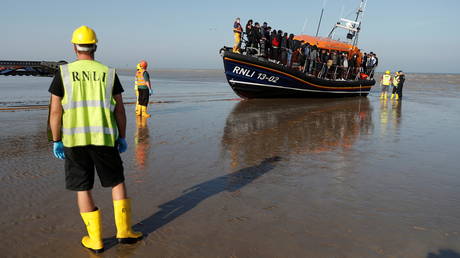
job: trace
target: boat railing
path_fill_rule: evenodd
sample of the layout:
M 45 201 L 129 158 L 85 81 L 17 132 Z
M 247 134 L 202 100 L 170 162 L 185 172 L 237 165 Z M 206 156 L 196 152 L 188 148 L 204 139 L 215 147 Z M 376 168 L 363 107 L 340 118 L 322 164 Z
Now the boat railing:
M 359 80 L 360 76 L 360 75 L 363 71 L 363 68 L 362 67 L 358 67 L 357 70 L 355 78 L 355 80 Z
M 369 77 L 372 78 L 373 78 L 375 72 L 375 68 L 377 67 L 373 67 L 369 73 Z
M 363 67 L 348 67 L 346 68 L 342 66 L 336 65 L 330 66 L 332 67 L 327 67 L 327 63 L 319 62 L 308 59 L 302 67 L 298 66 L 300 71 L 310 76 L 313 76 L 319 78 L 334 80 L 357 80 L 361 79 L 359 74 L 364 73 Z M 243 37 L 242 42 L 243 40 L 244 46 L 242 47 L 244 55 L 251 56 L 258 58 L 263 58 L 267 60 L 265 61 L 271 62 L 276 64 L 280 64 L 280 62 L 276 60 L 272 59 L 266 55 L 265 51 L 262 51 L 261 46 L 263 44 L 258 44 L 258 47 L 249 46 L 247 40 Z M 372 79 L 374 74 L 375 66 L 372 70 L 367 72 L 368 79 Z M 291 68 L 295 65 L 291 65 L 290 68 Z

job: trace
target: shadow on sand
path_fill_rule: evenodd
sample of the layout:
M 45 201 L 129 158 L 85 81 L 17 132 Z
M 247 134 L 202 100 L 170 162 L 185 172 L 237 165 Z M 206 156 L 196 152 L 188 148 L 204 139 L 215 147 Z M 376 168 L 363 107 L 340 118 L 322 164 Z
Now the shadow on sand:
M 133 230 L 142 232 L 145 239 L 151 233 L 165 225 L 194 208 L 201 202 L 208 198 L 225 191 L 232 192 L 236 191 L 247 185 L 271 170 L 276 167 L 276 163 L 281 160 L 280 156 L 273 157 L 264 159 L 260 164 L 250 167 L 244 168 L 230 174 L 218 177 L 184 190 L 182 195 L 175 199 L 159 205 L 160 210 L 152 215 L 133 226 Z M 111 249 L 118 244 L 115 237 L 104 238 L 104 244 L 105 250 Z
M 244 168 L 230 174 L 218 177 L 200 184 L 194 186 L 188 189 L 184 190 L 182 195 L 175 199 L 162 204 L 159 206 L 160 210 L 137 224 L 133 228 L 144 233 L 146 236 L 177 218 L 195 207 L 201 202 L 210 197 L 225 191 L 233 192 L 240 189 L 271 170 L 275 167 L 276 162 L 280 161 L 281 157 L 275 156 L 276 157 L 267 158 L 257 165 L 252 167 Z
M 460 258 L 460 253 L 457 252 L 453 250 L 449 249 L 442 249 L 437 252 L 439 253 L 429 253 L 427 256 L 427 258 Z

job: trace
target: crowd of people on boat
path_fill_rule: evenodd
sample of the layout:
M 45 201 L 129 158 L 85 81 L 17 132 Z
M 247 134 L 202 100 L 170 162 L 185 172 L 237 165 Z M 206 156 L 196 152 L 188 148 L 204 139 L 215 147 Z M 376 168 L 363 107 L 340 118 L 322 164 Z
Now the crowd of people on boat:
M 375 69 L 378 65 L 378 58 L 376 54 L 372 52 L 368 53 L 352 52 L 342 51 L 320 48 L 316 45 L 296 39 L 294 34 L 273 29 L 265 21 L 262 25 L 250 19 L 246 24 L 245 29 L 241 26 L 239 17 L 234 23 L 233 29 L 235 41 L 232 52 L 260 57 L 277 64 L 306 73 L 308 75 L 324 79 L 337 80 L 373 79 Z M 246 43 L 243 50 L 242 43 Z M 245 40 L 243 36 L 247 36 Z

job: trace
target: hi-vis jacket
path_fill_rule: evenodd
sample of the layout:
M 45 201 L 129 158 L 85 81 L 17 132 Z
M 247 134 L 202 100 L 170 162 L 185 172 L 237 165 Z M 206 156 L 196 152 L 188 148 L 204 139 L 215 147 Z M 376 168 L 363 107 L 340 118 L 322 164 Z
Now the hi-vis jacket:
M 385 74 L 384 73 L 382 80 L 382 84 L 386 86 L 390 86 L 391 84 L 391 75 Z
M 399 75 L 395 75 L 393 79 L 393 86 L 397 87 L 399 83 Z
M 137 89 L 143 89 L 141 88 L 147 89 L 148 87 L 144 77 L 144 73 L 146 70 L 141 68 L 136 71 L 135 80 L 135 84 Z
M 72 63 L 60 66 L 60 70 L 64 87 L 64 95 L 61 102 L 63 107 L 62 128 L 62 140 L 65 147 L 71 147 L 92 145 L 101 146 L 115 146 L 115 142 L 118 137 L 118 130 L 114 113 L 114 109 L 116 103 L 112 95 L 115 77 L 115 69 L 110 68 L 96 61 L 86 60 L 80 60 Z

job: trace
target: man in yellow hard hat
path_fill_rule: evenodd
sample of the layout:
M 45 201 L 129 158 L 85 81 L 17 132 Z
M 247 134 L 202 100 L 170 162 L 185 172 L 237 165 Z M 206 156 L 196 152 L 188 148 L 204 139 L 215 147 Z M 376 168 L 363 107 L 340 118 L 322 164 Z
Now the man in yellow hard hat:
M 387 99 L 387 93 L 390 86 L 392 82 L 391 71 L 387 70 L 382 76 L 380 82 L 381 88 L 382 86 L 381 92 L 380 99 Z
M 149 101 L 149 97 L 152 93 L 152 89 L 150 81 L 150 77 L 147 68 L 148 64 L 145 60 L 141 60 L 138 65 L 135 77 L 135 82 L 137 89 L 137 96 L 138 96 L 137 100 L 139 112 L 136 112 L 137 115 L 147 118 L 151 116 L 151 115 L 147 113 L 147 109 Z
M 119 154 L 127 150 L 126 135 L 126 118 L 122 95 L 123 89 L 115 70 L 93 60 L 98 41 L 95 32 L 87 26 L 81 26 L 74 31 L 71 41 L 77 58 L 75 62 L 60 66 L 60 71 L 56 73 L 49 90 L 51 94 L 50 123 L 53 140 L 53 153 L 57 158 L 65 160 L 65 172 L 66 188 L 77 192 L 78 206 L 89 235 L 83 237 L 81 243 L 90 250 L 98 253 L 104 250 L 102 238 L 101 211 L 95 205 L 91 192 L 94 182 L 94 170 L 96 168 L 102 187 L 111 187 L 117 233 L 116 237 L 120 243 L 132 243 L 142 238 L 142 233 L 131 231 L 131 203 L 127 196 L 122 161 Z

